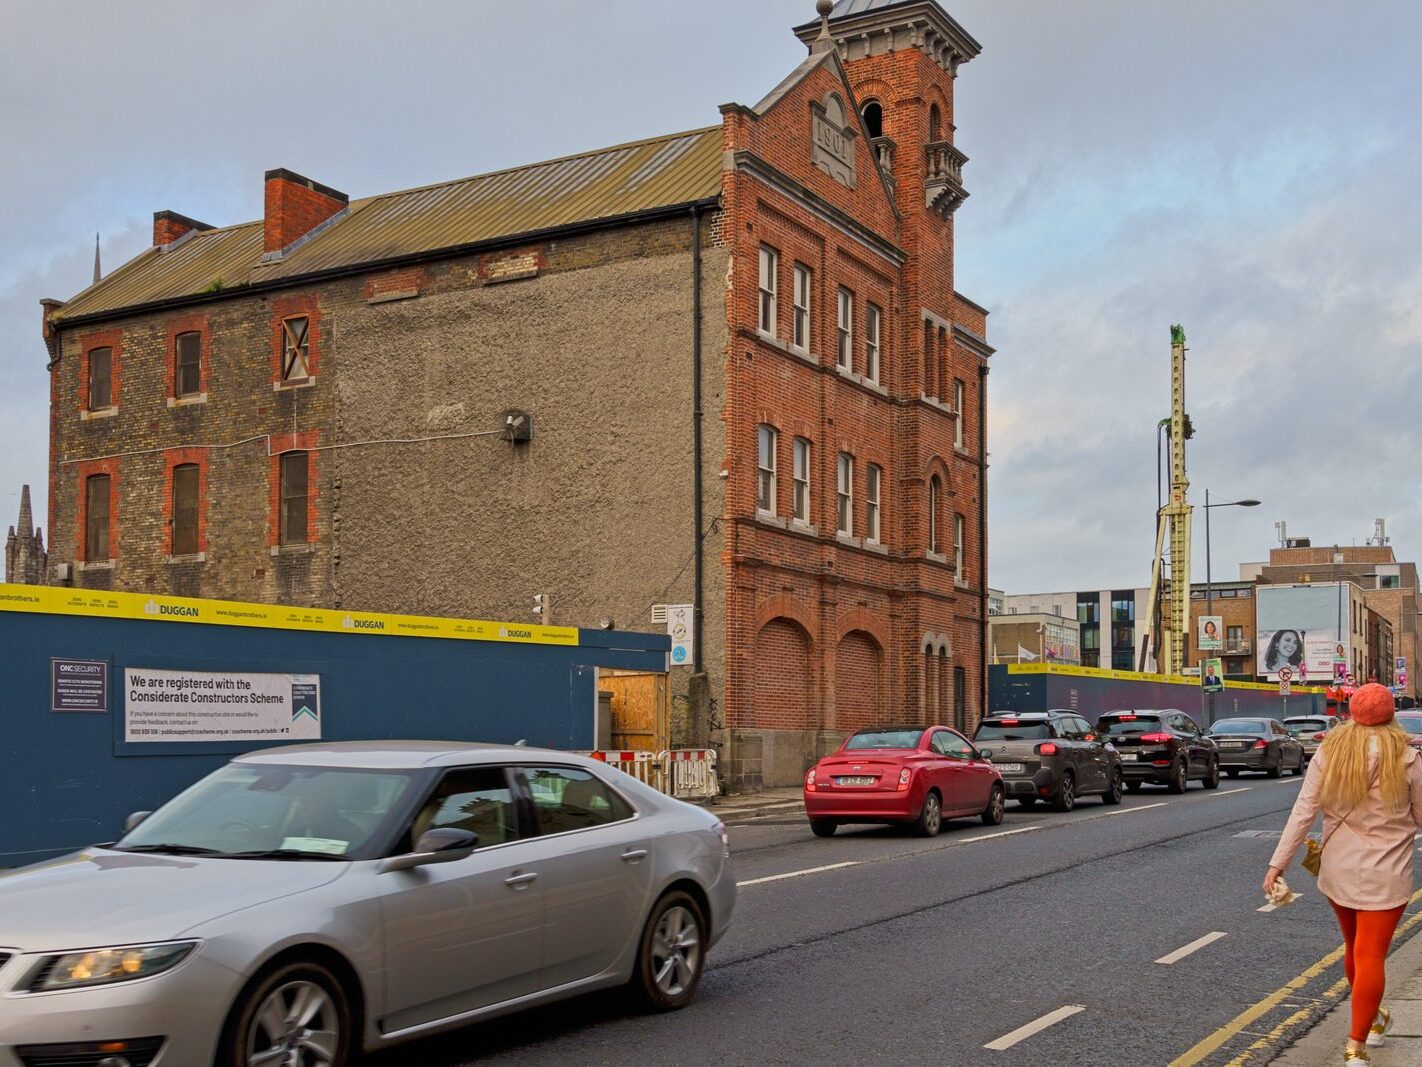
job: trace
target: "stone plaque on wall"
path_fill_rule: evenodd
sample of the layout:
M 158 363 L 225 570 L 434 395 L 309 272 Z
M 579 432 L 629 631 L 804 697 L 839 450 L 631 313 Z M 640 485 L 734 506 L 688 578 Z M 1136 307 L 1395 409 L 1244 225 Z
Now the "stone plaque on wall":
M 824 100 L 811 102 L 812 132 L 812 163 L 848 188 L 855 188 L 855 142 L 857 132 L 844 104 L 838 94 L 830 93 Z

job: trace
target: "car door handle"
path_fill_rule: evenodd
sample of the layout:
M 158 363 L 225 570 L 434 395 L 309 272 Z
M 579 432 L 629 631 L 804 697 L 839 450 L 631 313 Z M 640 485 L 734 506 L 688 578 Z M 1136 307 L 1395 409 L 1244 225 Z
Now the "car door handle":
M 630 849 L 622 854 L 621 859 L 630 864 L 635 864 L 639 862 L 648 855 L 648 850 L 644 849 Z
M 530 873 L 517 874 L 505 879 L 505 884 L 510 887 L 516 890 L 521 890 L 527 888 L 539 875 L 535 872 Z

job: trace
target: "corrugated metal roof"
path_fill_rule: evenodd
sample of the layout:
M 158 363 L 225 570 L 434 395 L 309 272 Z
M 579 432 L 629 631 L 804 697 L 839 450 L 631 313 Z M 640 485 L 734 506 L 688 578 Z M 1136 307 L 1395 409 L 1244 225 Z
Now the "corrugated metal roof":
M 71 300 L 54 316 L 58 320 L 103 313 L 221 288 L 228 289 L 458 247 L 708 199 L 719 194 L 722 178 L 722 127 L 714 126 L 465 179 L 353 201 L 347 214 L 278 261 L 263 264 L 263 223 L 259 221 L 195 234 L 164 250 L 150 249 Z

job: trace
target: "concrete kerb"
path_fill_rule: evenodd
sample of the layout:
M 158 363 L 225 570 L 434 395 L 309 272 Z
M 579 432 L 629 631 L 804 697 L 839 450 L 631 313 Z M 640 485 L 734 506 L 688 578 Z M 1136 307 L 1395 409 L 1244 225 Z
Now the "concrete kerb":
M 728 825 L 740 824 L 772 816 L 803 817 L 804 812 L 803 797 L 799 788 L 766 790 L 760 793 L 723 796 L 699 802 Z
M 1422 1063 L 1422 932 L 1395 949 L 1388 962 L 1388 990 L 1384 1003 L 1393 1013 L 1394 1025 L 1385 1047 L 1369 1050 L 1372 1063 L 1377 1067 L 1400 1067 Z M 1319 1067 L 1341 1063 L 1351 1019 L 1350 1002 L 1346 999 L 1271 1063 L 1285 1067 Z

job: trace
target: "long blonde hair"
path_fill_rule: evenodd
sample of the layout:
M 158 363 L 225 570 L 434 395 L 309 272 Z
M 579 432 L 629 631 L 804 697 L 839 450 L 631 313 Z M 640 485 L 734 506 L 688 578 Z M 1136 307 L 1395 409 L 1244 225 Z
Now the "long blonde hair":
M 1393 720 L 1379 726 L 1366 726 L 1350 721 L 1326 734 L 1321 751 L 1325 758 L 1321 795 L 1323 806 L 1329 810 L 1346 814 L 1365 800 L 1375 780 L 1379 783 L 1381 797 L 1385 807 L 1397 809 L 1409 804 L 1409 787 L 1407 777 L 1408 734 Z M 1371 755 L 1376 740 L 1376 778 Z

